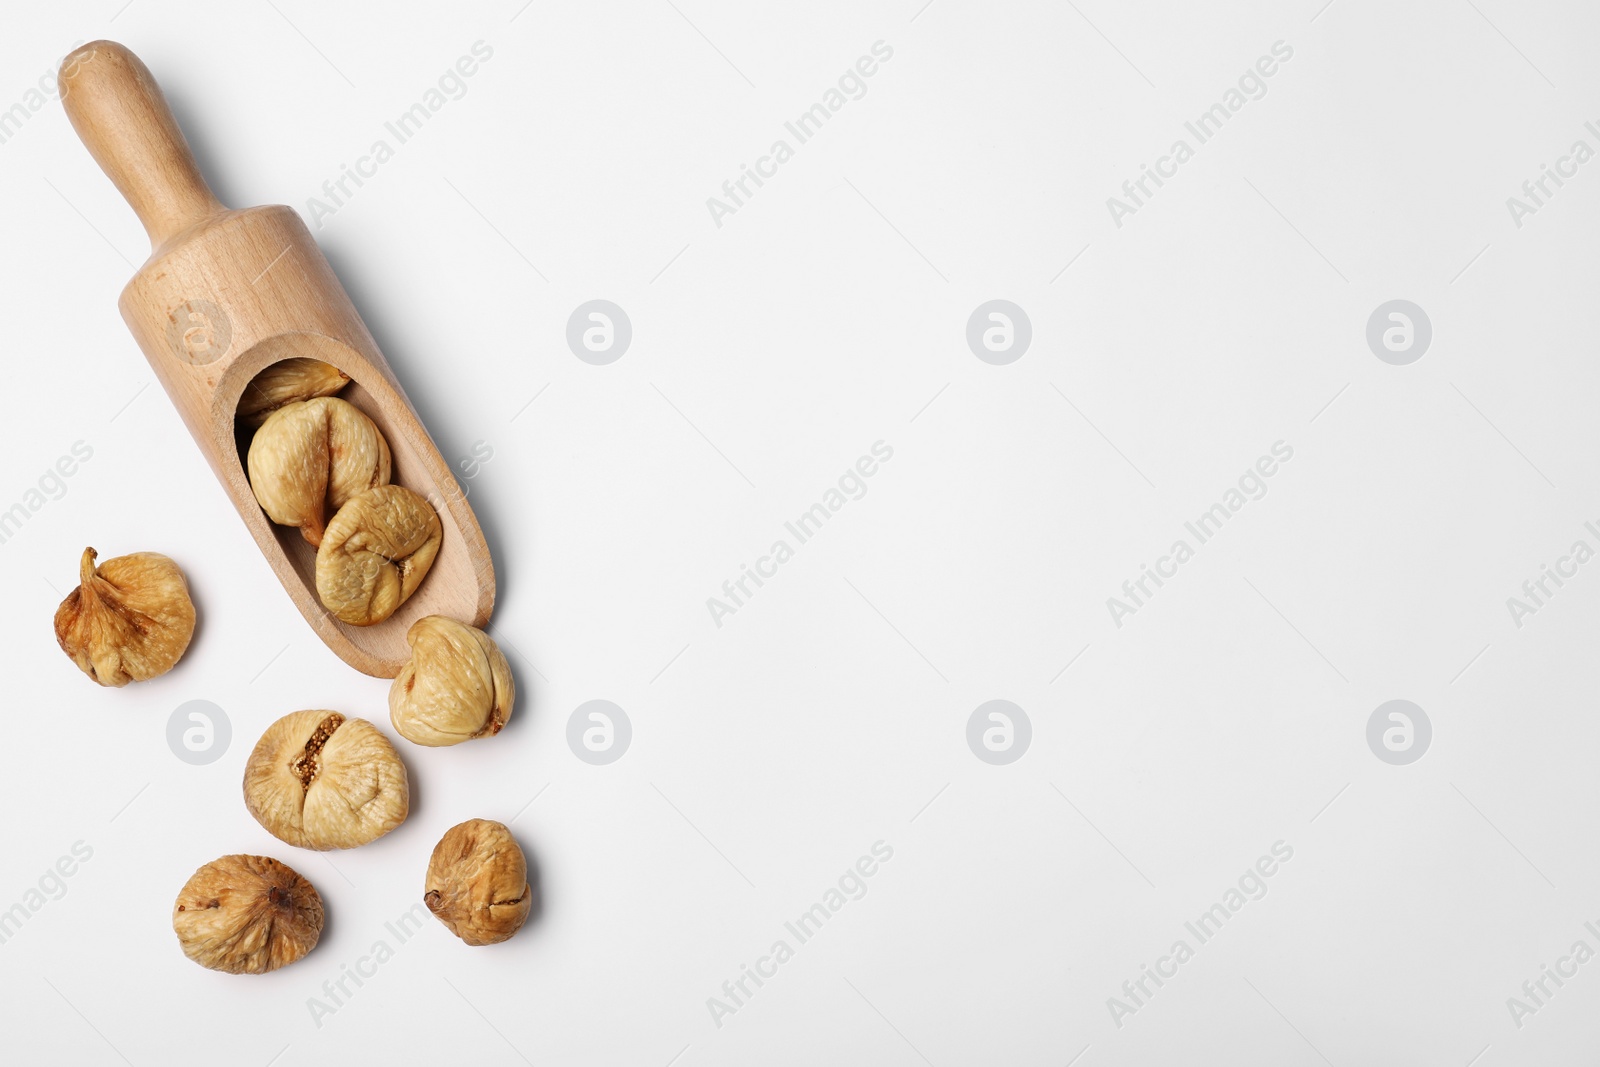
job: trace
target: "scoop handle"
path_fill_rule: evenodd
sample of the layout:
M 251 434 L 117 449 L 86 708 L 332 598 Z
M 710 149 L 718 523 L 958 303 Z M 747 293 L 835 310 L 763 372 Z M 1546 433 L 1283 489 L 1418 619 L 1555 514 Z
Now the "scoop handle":
M 225 209 L 206 184 L 160 88 L 143 62 L 122 44 L 102 39 L 83 45 L 65 57 L 57 77 L 63 106 L 76 132 L 98 164 L 137 213 L 156 251 L 191 226 Z

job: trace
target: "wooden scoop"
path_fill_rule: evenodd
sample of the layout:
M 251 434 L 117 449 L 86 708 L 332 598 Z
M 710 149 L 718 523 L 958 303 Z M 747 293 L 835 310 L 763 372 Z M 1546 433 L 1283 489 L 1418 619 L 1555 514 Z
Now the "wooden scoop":
M 97 40 L 67 55 L 58 76 L 63 105 L 82 142 L 142 220 L 153 244 L 151 257 L 129 282 L 118 303 L 123 317 L 248 528 L 301 613 L 331 650 L 362 673 L 393 678 L 409 658 L 406 631 L 419 618 L 437 613 L 483 628 L 491 614 L 496 591 L 492 560 L 481 528 L 450 470 L 299 215 L 285 205 L 229 210 L 217 200 L 203 179 L 158 85 L 144 64 L 121 44 Z M 235 422 L 242 394 L 263 368 L 292 357 L 311 357 L 333 365 L 354 380 L 340 395 L 371 417 L 386 438 L 392 452 L 392 481 L 424 495 L 439 513 L 445 536 L 431 571 L 411 598 L 386 621 L 365 628 L 344 624 L 323 609 L 315 588 L 315 551 L 294 528 L 274 526 L 256 501 L 242 464 L 250 433 Z

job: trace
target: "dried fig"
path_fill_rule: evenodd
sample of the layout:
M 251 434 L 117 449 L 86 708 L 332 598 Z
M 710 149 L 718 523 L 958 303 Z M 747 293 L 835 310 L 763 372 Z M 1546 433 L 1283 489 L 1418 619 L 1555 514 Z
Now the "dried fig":
M 334 396 L 288 404 L 271 414 L 256 432 L 247 455 L 249 477 L 256 499 L 273 522 L 300 528 L 304 539 L 314 546 L 321 544 L 326 516 L 363 491 L 389 483 L 391 468 L 390 448 L 374 423 L 356 407 Z
M 341 508 L 326 528 L 316 560 L 316 587 L 322 603 L 336 618 L 353 625 L 370 625 L 387 619 L 415 590 L 432 565 L 442 540 L 442 525 L 434 509 L 417 493 L 398 485 L 384 485 L 357 495 Z
M 173 926 L 185 956 L 205 967 L 235 974 L 262 974 L 302 959 L 317 943 L 324 925 L 324 909 L 318 892 L 307 880 L 274 858 L 229 854 L 199 868 L 180 891 L 173 910 Z
M 432 851 L 427 873 L 424 902 L 435 916 L 468 945 L 479 946 L 506 941 L 520 929 L 530 913 L 533 895 L 523 852 L 504 823 L 474 818 L 450 828 Z
M 86 674 L 100 685 L 118 687 L 156 677 L 170 670 L 184 654 L 195 629 L 196 614 L 182 570 L 171 559 L 158 553 L 142 552 L 110 559 L 96 569 L 96 550 L 87 547 L 80 558 L 80 585 L 61 602 L 53 621 L 58 644 Z
M 353 848 L 379 838 L 403 822 L 410 810 L 407 771 L 389 741 L 371 722 L 324 710 L 303 710 L 282 717 L 268 728 L 254 747 L 245 767 L 243 790 L 248 810 L 266 830 L 291 845 L 316 850 Z
M 412 655 L 393 682 L 388 699 L 392 724 L 401 735 L 416 744 L 437 747 L 498 733 L 513 712 L 515 685 L 506 659 L 488 634 L 443 616 L 427 616 L 412 625 L 406 636 Z
M 237 419 L 247 427 L 260 426 L 270 414 L 287 404 L 335 394 L 351 381 L 350 377 L 331 365 L 316 359 L 297 357 L 272 364 L 255 377 L 246 387 L 237 407 Z

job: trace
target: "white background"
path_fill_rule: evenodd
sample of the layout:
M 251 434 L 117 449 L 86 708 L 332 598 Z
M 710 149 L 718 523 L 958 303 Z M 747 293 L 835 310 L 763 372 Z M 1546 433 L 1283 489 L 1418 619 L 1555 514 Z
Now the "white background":
M 238 787 L 250 746 L 273 718 L 311 706 L 387 721 L 385 683 L 356 674 L 318 643 L 276 583 L 118 318 L 115 298 L 148 249 L 141 227 L 49 101 L 0 147 L 0 312 L 6 324 L 0 509 L 15 503 L 80 439 L 94 457 L 0 549 L 6 720 L 0 910 L 18 902 L 77 840 L 94 856 L 0 948 L 0 1044 L 7 1062 L 317 1064 L 420 1062 L 627 1064 L 1554 1064 L 1590 1062 L 1600 1013 L 1600 962 L 1590 962 L 1519 1028 L 1506 1003 L 1600 919 L 1595 838 L 1600 563 L 1588 565 L 1519 629 L 1505 603 L 1600 518 L 1595 405 L 1600 162 L 1590 163 L 1519 229 L 1505 203 L 1600 118 L 1599 13 L 1576 0 L 1244 3 L 667 3 L 104 3 L 9 5 L 0 17 L 0 110 L 19 102 L 79 39 L 121 39 L 153 68 L 225 202 L 306 204 L 481 39 L 494 56 L 316 235 L 450 462 L 493 448 L 469 490 L 498 562 L 501 635 L 521 696 L 503 735 L 441 751 L 399 744 L 415 785 L 410 820 L 370 847 L 323 856 L 282 845 L 248 817 Z M 167 677 L 99 691 L 55 648 L 49 621 L 84 547 L 170 554 L 188 573 L 202 619 L 190 652 Z M 471 950 L 432 920 L 319 1026 L 308 1005 L 419 899 L 428 852 L 446 828 L 470 816 L 508 820 L 538 869 L 543 909 L 511 943 Z M 236 851 L 278 856 L 319 886 L 330 924 L 311 956 L 264 978 L 212 974 L 182 957 L 169 924 L 173 897 L 197 865 Z M 1111 597 L 1280 439 L 1294 457 L 1136 616 L 1112 624 Z M 894 58 L 741 209 L 716 226 L 705 202 L 881 39 Z M 894 458 L 736 614 L 714 625 L 705 603 L 881 439 Z M 735 1014 L 714 1022 L 708 1000 L 880 839 L 894 858 Z M 1279 40 L 1294 56 L 1138 213 L 1115 226 L 1105 204 Z M 1112 1021 L 1112 998 L 1279 840 L 1294 858 L 1135 1015 Z M 565 347 L 567 316 L 595 297 L 625 308 L 635 337 L 620 361 L 591 367 Z M 600 697 L 626 708 L 635 738 L 620 762 L 587 766 L 564 740 L 573 708 Z M 1435 337 L 1419 362 L 1391 367 L 1366 347 L 1367 316 L 1396 297 L 1424 307 Z M 1368 715 L 1394 697 L 1424 707 L 1435 734 L 1421 761 L 1391 767 L 1367 748 Z M 964 341 L 968 315 L 994 297 L 1026 309 L 1034 342 L 1008 367 L 980 362 Z M 193 698 L 225 708 L 235 736 L 222 759 L 195 768 L 168 751 L 167 717 Z M 964 739 L 971 711 L 997 697 L 1026 709 L 1033 744 L 1010 766 L 981 763 Z

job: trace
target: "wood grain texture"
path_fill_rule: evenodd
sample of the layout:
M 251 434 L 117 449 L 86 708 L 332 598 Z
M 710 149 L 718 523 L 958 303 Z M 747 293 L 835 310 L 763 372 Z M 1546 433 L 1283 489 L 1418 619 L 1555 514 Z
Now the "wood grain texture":
M 156 83 L 140 59 L 118 43 L 97 40 L 74 51 L 63 62 L 59 78 L 64 108 L 90 153 L 136 211 L 151 237 L 152 254 L 126 287 L 118 303 L 124 319 L 249 530 L 295 604 L 324 642 L 345 661 L 370 676 L 394 677 L 409 656 L 404 633 L 421 616 L 440 614 L 483 628 L 492 612 L 496 589 L 492 560 L 481 529 L 456 480 L 301 218 L 287 206 L 227 210 L 208 189 Z M 388 620 L 365 628 L 343 624 L 323 609 L 315 589 L 315 552 L 294 529 L 273 525 L 256 502 L 243 466 L 250 431 L 236 428 L 236 411 L 243 392 L 264 368 L 291 357 L 311 357 L 335 365 L 354 380 L 341 395 L 372 418 L 391 446 L 394 481 L 424 495 L 439 513 L 446 534 L 434 566 L 415 594 Z

